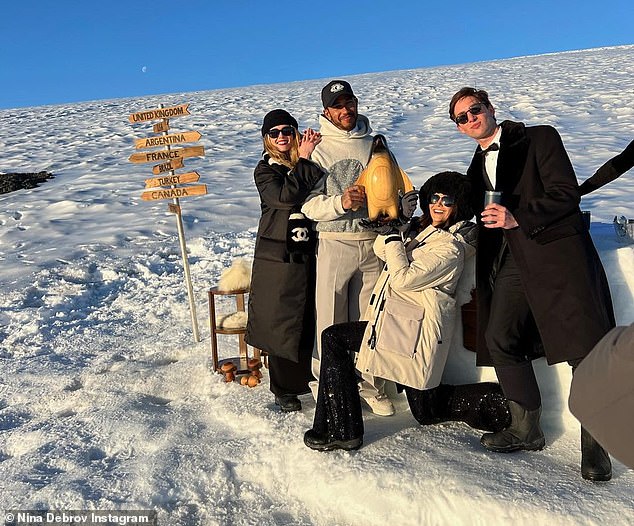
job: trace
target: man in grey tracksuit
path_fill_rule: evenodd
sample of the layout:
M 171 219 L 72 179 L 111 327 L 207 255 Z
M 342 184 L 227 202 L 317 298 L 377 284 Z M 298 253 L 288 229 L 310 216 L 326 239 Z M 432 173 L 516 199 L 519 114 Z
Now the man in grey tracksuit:
M 341 80 L 335 80 L 328 83 L 322 90 L 323 113 L 320 117 L 320 132 L 323 139 L 313 152 L 311 159 L 323 168 L 326 174 L 303 205 L 302 212 L 317 223 L 318 236 L 316 302 L 317 347 L 313 358 L 312 373 L 319 380 L 321 348 L 321 332 L 332 324 L 360 320 L 369 302 L 371 292 L 383 266 L 372 250 L 376 233 L 362 229 L 358 221 L 367 217 L 364 188 L 354 184 L 369 160 L 373 138 L 369 120 L 364 116 L 358 114 L 358 102 L 349 83 Z M 364 375 L 359 392 L 374 413 L 386 416 L 393 414 L 394 410 L 390 400 L 383 393 L 383 380 Z M 316 399 L 317 381 L 310 385 Z

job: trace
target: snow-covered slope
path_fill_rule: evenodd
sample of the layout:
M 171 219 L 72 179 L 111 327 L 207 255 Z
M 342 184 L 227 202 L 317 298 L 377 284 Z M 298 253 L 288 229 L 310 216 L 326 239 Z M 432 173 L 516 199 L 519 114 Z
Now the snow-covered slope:
M 251 258 L 260 204 L 251 174 L 261 152 L 260 121 L 265 112 L 277 107 L 287 108 L 304 126 L 316 127 L 322 80 L 215 91 L 0 111 L 0 171 L 52 171 L 57 177 L 38 188 L 0 195 L 0 509 L 157 509 L 162 525 L 318 525 L 525 524 L 634 524 L 634 473 L 615 461 L 613 481 L 601 485 L 583 481 L 579 474 L 579 429 L 565 408 L 569 368 L 537 365 L 545 399 L 544 418 L 547 446 L 542 452 L 498 455 L 482 450 L 477 433 L 461 424 L 418 427 L 404 399 L 396 399 L 398 414 L 390 419 L 367 415 L 365 445 L 359 452 L 320 454 L 303 447 L 302 434 L 311 425 L 314 402 L 306 396 L 302 413 L 282 414 L 275 409 L 266 381 L 254 390 L 227 383 L 211 372 L 206 292 L 236 257 Z M 437 171 L 466 169 L 475 144 L 457 132 L 447 114 L 448 99 L 464 84 L 488 89 L 499 117 L 558 127 L 581 181 L 634 138 L 634 45 L 455 66 L 364 75 L 349 78 L 375 131 L 385 133 L 400 163 L 417 187 Z M 146 202 L 139 199 L 151 166 L 129 163 L 136 139 L 151 135 L 151 124 L 129 124 L 128 114 L 158 106 L 189 103 L 191 116 L 171 120 L 173 131 L 199 130 L 207 156 L 185 160 L 186 169 L 198 171 L 209 195 L 181 200 L 202 340 L 193 342 L 175 222 L 164 201 Z M 592 234 L 608 273 L 619 324 L 634 322 L 634 247 L 618 243 L 610 223 L 615 214 L 633 217 L 634 173 L 629 173 L 583 200 L 583 208 L 592 211 Z M 449 372 L 455 377 L 491 377 L 491 371 L 476 372 L 466 351 L 457 350 Z M 220 340 L 222 357 L 236 354 L 235 336 Z

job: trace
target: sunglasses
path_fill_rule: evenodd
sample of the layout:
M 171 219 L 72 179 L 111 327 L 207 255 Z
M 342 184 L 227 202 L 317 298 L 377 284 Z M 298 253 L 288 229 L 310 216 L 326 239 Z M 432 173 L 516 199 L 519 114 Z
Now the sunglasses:
M 450 207 L 455 205 L 455 199 L 453 196 L 433 194 L 429 198 L 429 204 L 439 204 L 446 207 Z
M 468 123 L 468 112 L 475 116 L 481 113 L 484 109 L 484 104 L 479 103 L 473 105 L 466 111 L 459 114 L 455 116 L 454 120 L 458 125 L 462 125 Z
M 290 126 L 286 126 L 280 129 L 272 129 L 267 132 L 269 136 L 273 139 L 274 139 L 278 138 L 280 134 L 284 136 L 289 137 L 294 136 L 295 132 L 294 128 Z

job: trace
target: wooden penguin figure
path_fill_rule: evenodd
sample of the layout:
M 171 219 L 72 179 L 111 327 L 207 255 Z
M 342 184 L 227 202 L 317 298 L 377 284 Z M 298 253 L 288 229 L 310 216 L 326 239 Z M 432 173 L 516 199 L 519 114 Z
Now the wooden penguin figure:
M 379 219 L 396 220 L 399 215 L 399 197 L 415 188 L 407 175 L 399 166 L 394 156 L 388 148 L 386 138 L 379 134 L 374 137 L 369 162 L 355 183 L 364 187 L 367 200 L 368 218 L 373 221 Z

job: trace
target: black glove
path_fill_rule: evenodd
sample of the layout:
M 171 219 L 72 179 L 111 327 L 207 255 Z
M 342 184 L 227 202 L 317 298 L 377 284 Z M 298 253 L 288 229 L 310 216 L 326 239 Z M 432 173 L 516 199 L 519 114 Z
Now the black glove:
M 359 223 L 364 229 L 373 231 L 381 235 L 400 234 L 408 230 L 410 221 L 417 207 L 418 201 L 418 191 L 412 190 L 403 195 L 399 195 L 399 218 L 389 221 L 382 221 L 379 219 L 372 221 L 368 219 L 362 219 Z
M 612 159 L 612 163 L 614 167 L 618 172 L 623 173 L 631 169 L 634 165 L 634 141 L 631 141 L 629 145 L 623 151 Z
M 410 225 L 409 221 L 403 221 L 400 219 L 391 220 L 386 222 L 378 219 L 373 221 L 366 219 L 362 219 L 358 222 L 362 228 L 375 232 L 380 235 L 400 234 L 408 230 Z
M 417 207 L 418 203 L 418 192 L 415 190 L 411 190 L 400 197 L 399 215 L 399 219 L 404 223 L 408 222 L 412 217 Z
M 395 220 L 387 222 L 383 222 L 377 219 L 373 221 L 368 219 L 362 219 L 359 221 L 359 225 L 366 230 L 369 230 L 375 232 L 380 235 L 387 235 L 397 233 L 399 233 L 399 231 L 396 223 L 401 224 L 399 220 Z

